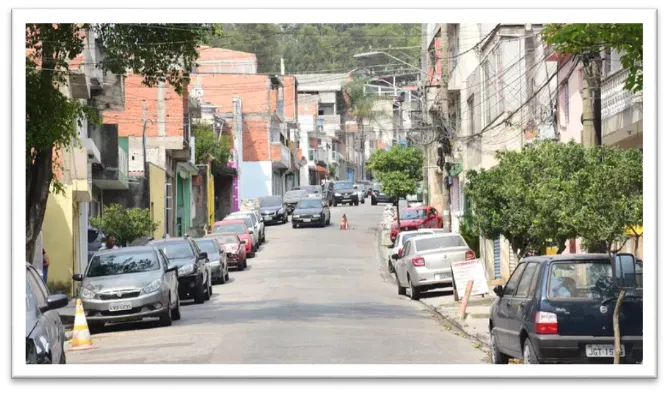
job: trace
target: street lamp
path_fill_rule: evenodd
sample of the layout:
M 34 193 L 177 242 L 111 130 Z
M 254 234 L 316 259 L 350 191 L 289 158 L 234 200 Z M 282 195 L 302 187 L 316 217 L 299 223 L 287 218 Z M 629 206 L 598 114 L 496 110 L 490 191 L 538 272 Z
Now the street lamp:
M 358 58 L 371 57 L 379 55 L 384 55 L 404 64 L 428 76 L 430 76 L 429 72 L 424 71 L 420 68 L 413 65 L 397 57 L 385 52 L 378 51 L 369 52 L 361 53 L 353 55 L 354 58 Z M 433 77 L 437 80 L 440 81 L 439 77 L 434 75 Z

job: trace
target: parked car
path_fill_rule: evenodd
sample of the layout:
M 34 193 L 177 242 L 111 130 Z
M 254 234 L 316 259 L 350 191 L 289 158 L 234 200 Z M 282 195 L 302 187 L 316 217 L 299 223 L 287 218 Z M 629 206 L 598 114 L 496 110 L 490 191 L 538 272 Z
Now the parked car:
M 246 255 L 252 259 L 255 255 L 255 251 L 252 244 L 252 236 L 250 233 L 248 228 L 243 220 L 234 220 L 230 219 L 230 220 L 219 221 L 214 224 L 213 233 L 234 233 L 238 235 L 240 239 L 245 248 Z
M 89 226 L 88 229 L 88 255 L 87 260 L 89 261 L 98 250 L 103 246 L 106 235 L 99 230 L 93 227 Z
M 319 198 L 304 198 L 298 202 L 298 203 L 292 217 L 292 224 L 293 228 L 297 228 L 298 226 L 309 225 L 318 225 L 322 227 L 330 224 L 331 218 L 330 210 L 327 202 Z
M 91 332 L 99 331 L 107 323 L 117 323 L 141 320 L 145 318 L 160 318 L 160 326 L 171 326 L 173 320 L 180 320 L 180 286 L 177 280 L 178 265 L 170 263 L 163 252 L 151 246 L 141 246 L 100 251 L 94 255 L 83 274 L 74 274 L 73 279 L 80 282 L 79 296 L 86 314 L 87 323 Z
M 408 203 L 422 203 L 423 201 L 423 188 L 421 184 L 419 184 L 417 189 L 416 194 L 407 196 L 406 199 Z
M 297 203 L 304 198 L 309 197 L 309 193 L 305 190 L 292 190 L 285 193 L 284 198 L 285 206 L 287 210 L 287 213 L 291 215 L 293 212 Z M 318 197 L 318 195 L 313 195 L 314 197 Z
M 48 288 L 44 285 L 41 274 L 36 271 L 30 264 L 26 263 L 26 364 L 66 364 L 66 356 L 64 348 L 65 339 L 65 331 L 57 310 L 68 305 L 68 297 L 62 294 L 50 295 Z
M 418 206 L 416 207 L 411 207 L 401 210 L 398 221 L 393 222 L 391 229 L 391 241 L 394 242 L 399 232 L 402 231 L 416 230 L 426 228 L 443 228 L 443 223 L 442 218 L 433 207 L 425 206 Z M 400 222 L 401 227 L 397 226 Z
M 354 184 L 353 187 L 355 189 L 358 196 L 359 201 L 364 204 L 367 193 L 368 192 L 364 186 L 365 185 L 358 184 Z
M 251 219 L 253 234 L 257 234 L 258 240 L 258 244 L 264 243 L 266 239 L 265 236 L 265 222 L 261 215 L 258 211 L 253 211 L 248 210 L 244 211 L 238 211 L 230 214 L 225 218 L 236 219 L 243 219 L 245 216 Z
M 276 223 L 283 224 L 288 222 L 289 218 L 289 214 L 283 200 L 280 196 L 267 196 L 259 198 L 260 204 L 260 210 L 265 223 Z
M 376 205 L 379 203 L 388 203 L 395 204 L 397 201 L 397 199 L 386 194 L 382 191 L 379 183 L 375 183 L 372 187 L 371 194 L 371 205 Z
M 201 251 L 208 253 L 207 254 L 209 267 L 211 272 L 212 282 L 223 284 L 229 280 L 228 262 L 227 261 L 226 252 L 223 247 L 216 238 L 200 238 L 195 240 Z
M 394 244 L 391 249 L 390 254 L 388 261 L 388 270 L 391 274 L 395 272 L 395 260 L 391 256 L 395 254 L 401 255 L 402 253 L 404 244 L 409 240 L 418 236 L 424 236 L 434 234 L 434 230 L 430 229 L 421 229 L 416 231 L 415 230 L 402 232 L 399 233 Z
M 227 216 L 223 221 L 223 222 L 231 220 L 242 220 L 248 229 L 248 232 L 251 236 L 251 247 L 253 253 L 257 252 L 259 248 L 259 234 L 254 230 L 253 223 L 251 218 L 247 216 L 231 216 L 233 217 Z
M 539 256 L 524 258 L 518 265 L 505 285 L 493 288 L 498 297 L 491 306 L 489 322 L 489 341 L 493 364 L 507 363 L 510 357 L 520 359 L 529 364 L 542 363 L 612 363 L 614 354 L 613 323 L 612 317 L 618 295 L 613 287 L 612 270 L 608 254 L 571 254 L 565 255 Z M 623 303 L 619 316 L 622 348 L 622 363 L 641 363 L 643 358 L 643 297 L 629 294 Z
M 236 233 L 226 233 L 214 233 L 206 235 L 205 238 L 215 238 L 221 246 L 221 251 L 226 252 L 226 259 L 228 267 L 234 267 L 243 271 L 247 266 L 246 253 L 246 249 L 243 242 Z
M 345 204 L 354 205 L 358 206 L 360 201 L 357 193 L 353 186 L 353 183 L 349 181 L 334 181 L 333 184 L 334 197 L 333 202 L 333 206 L 337 206 L 339 204 Z
M 458 233 L 447 233 L 413 237 L 404 244 L 401 255 L 393 253 L 392 257 L 395 261 L 395 267 L 398 290 L 398 294 L 406 296 L 406 289 L 410 288 L 410 298 L 414 300 L 420 300 L 422 292 L 433 289 L 452 287 L 452 273 L 450 265 L 453 262 L 475 259 L 475 254 Z
M 201 304 L 205 301 L 209 300 L 212 292 L 212 280 L 210 268 L 208 264 L 208 257 L 190 237 L 182 237 L 180 238 L 175 238 L 156 240 L 148 243 L 163 252 L 168 259 L 170 263 L 176 265 L 178 269 L 179 297 L 182 299 L 194 299 L 195 303 Z

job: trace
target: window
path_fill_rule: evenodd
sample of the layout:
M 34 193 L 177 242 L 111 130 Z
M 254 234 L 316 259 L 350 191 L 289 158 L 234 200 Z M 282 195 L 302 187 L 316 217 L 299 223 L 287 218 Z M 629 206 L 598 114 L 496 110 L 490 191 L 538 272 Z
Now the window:
M 517 288 L 517 297 L 526 298 L 532 296 L 535 289 L 535 285 L 533 285 L 535 278 L 535 273 L 537 269 L 538 265 L 537 263 L 529 263 L 525 269 Z
M 568 125 L 570 120 L 569 117 L 570 108 L 569 107 L 569 100 L 570 96 L 569 89 L 569 85 L 568 80 L 565 80 L 562 84 L 562 97 L 563 107 L 564 125 Z
M 48 290 L 44 285 L 41 278 L 33 268 L 27 268 L 27 280 L 30 286 L 32 293 L 35 297 L 34 299 L 38 307 L 43 307 L 47 305 Z
M 472 135 L 475 133 L 475 129 L 474 102 L 474 94 L 472 94 L 467 101 L 468 119 L 468 135 Z
M 158 250 L 158 259 L 159 259 L 162 266 L 163 266 L 163 270 L 167 271 L 168 265 L 167 259 L 165 255 L 162 251 L 163 250 Z
M 405 210 L 401 211 L 400 215 L 400 219 L 403 220 L 409 220 L 422 219 L 426 217 L 426 210 L 422 209 L 418 209 L 420 210 Z
M 506 284 L 504 291 L 504 296 L 515 296 L 519 282 L 519 280 L 527 264 L 522 262 L 516 269 Z
M 460 247 L 467 247 L 466 243 L 461 236 L 457 235 L 444 235 L 431 238 L 423 239 L 416 239 L 415 242 L 416 250 L 421 251 L 443 248 Z
M 226 224 L 221 224 L 214 226 L 213 233 L 230 233 L 243 234 L 247 234 L 247 228 L 245 224 L 239 223 L 224 223 Z
M 553 298 L 580 298 L 596 300 L 601 300 L 609 296 L 613 282 L 611 265 L 608 260 L 601 259 L 592 261 L 572 261 L 553 263 L 550 268 L 548 287 L 548 297 Z

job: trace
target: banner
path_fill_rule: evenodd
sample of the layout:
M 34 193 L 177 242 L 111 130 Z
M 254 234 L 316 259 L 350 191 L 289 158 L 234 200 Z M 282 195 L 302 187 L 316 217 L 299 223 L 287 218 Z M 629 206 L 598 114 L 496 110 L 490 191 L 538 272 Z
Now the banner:
M 480 259 L 476 259 L 474 260 L 461 261 L 451 263 L 452 273 L 456 288 L 457 294 L 460 299 L 463 298 L 466 290 L 467 283 L 469 280 L 473 280 L 473 287 L 471 292 L 471 296 L 489 294 L 489 289 L 483 265 Z

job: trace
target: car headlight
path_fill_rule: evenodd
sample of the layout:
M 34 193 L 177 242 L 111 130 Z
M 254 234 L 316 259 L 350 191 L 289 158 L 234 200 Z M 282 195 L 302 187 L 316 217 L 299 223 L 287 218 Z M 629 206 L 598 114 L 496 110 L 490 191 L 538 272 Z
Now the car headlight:
M 278 214 L 282 214 L 284 213 L 284 209 L 282 208 L 278 210 L 277 213 Z
M 192 264 L 188 265 L 186 265 L 179 268 L 178 270 L 178 274 L 181 275 L 187 275 L 193 273 L 195 270 L 195 266 Z
M 214 260 L 216 261 L 211 261 L 210 264 L 212 266 L 216 266 L 220 265 L 220 261 L 218 260 Z
M 81 287 L 79 293 L 80 298 L 87 299 L 91 299 L 95 298 L 96 294 L 92 291 L 85 287 Z
M 162 279 L 156 279 L 148 285 L 141 290 L 142 295 L 143 294 L 149 294 L 156 291 L 160 289 L 162 283 Z
M 341 195 L 340 193 L 335 193 L 334 195 L 338 197 L 342 196 Z

